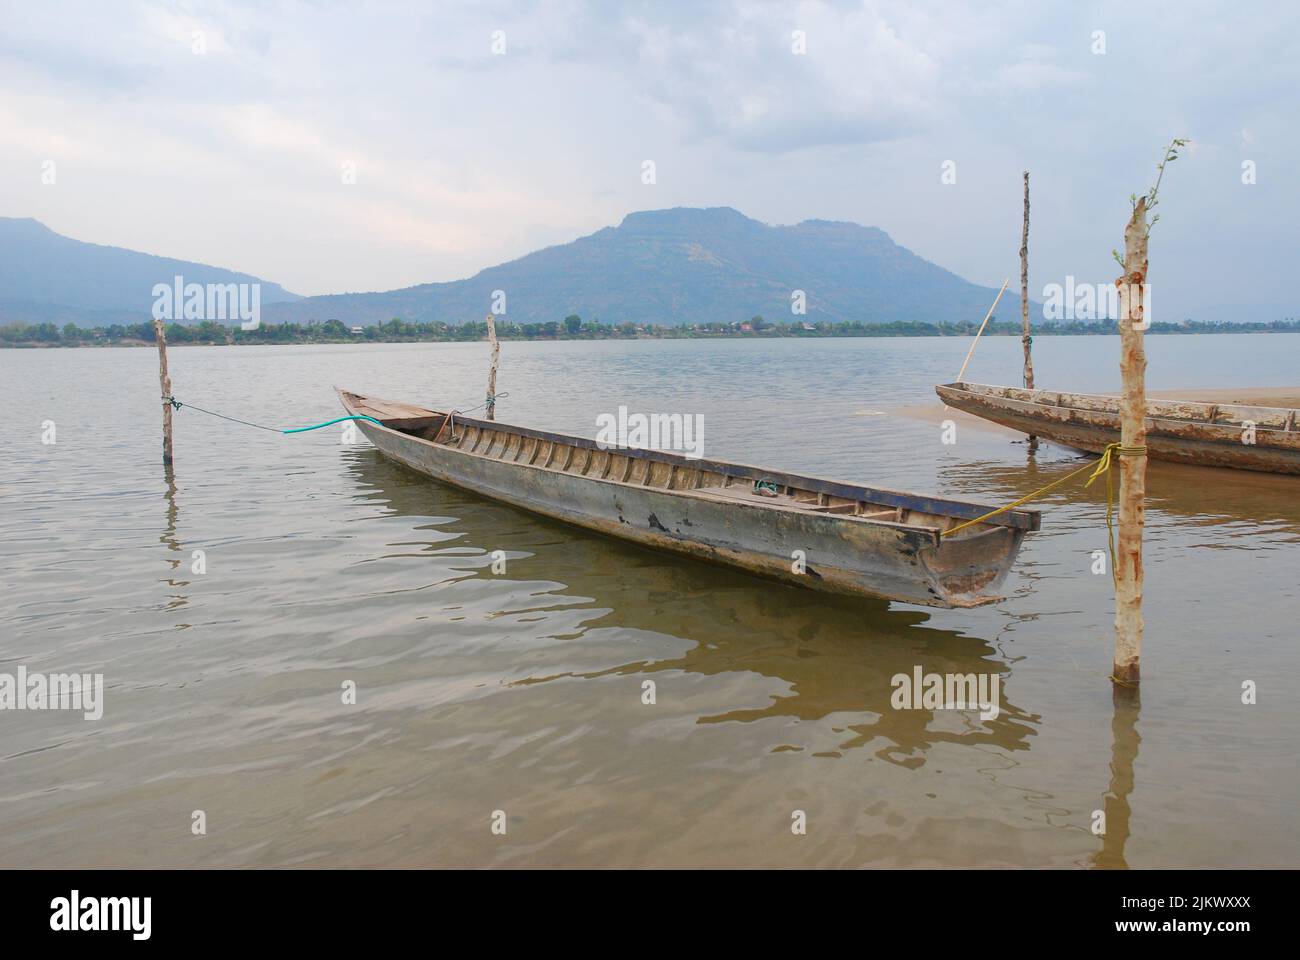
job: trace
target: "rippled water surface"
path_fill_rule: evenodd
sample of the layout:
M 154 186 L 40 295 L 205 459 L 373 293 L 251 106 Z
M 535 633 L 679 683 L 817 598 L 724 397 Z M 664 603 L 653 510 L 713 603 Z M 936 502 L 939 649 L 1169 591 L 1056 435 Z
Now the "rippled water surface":
M 1153 464 L 1147 536 L 1146 635 L 1140 705 L 1111 701 L 1112 583 L 1092 573 L 1093 551 L 1106 548 L 1104 490 L 1067 486 L 1045 501 L 1043 530 L 1028 538 L 1001 604 L 964 612 L 828 598 L 599 537 L 437 484 L 382 460 L 368 444 L 342 445 L 337 427 L 289 438 L 180 410 L 173 484 L 161 469 L 156 353 L 146 349 L 0 351 L 7 405 L 0 465 L 0 671 L 103 672 L 107 691 L 101 721 L 66 712 L 0 712 L 0 866 L 611 866 L 1300 866 L 1298 818 L 1300 479 Z M 1034 462 L 1011 436 L 960 426 L 956 445 L 943 446 L 937 423 L 898 414 L 956 375 L 965 340 L 846 340 L 503 344 L 501 419 L 592 436 L 599 411 L 703 412 L 707 456 L 1001 504 L 1082 463 L 1071 451 L 1046 446 Z M 339 415 L 331 384 L 433 406 L 473 406 L 483 394 L 486 344 L 172 348 L 173 391 L 181 400 L 266 425 L 299 426 Z M 1300 336 L 1149 337 L 1151 389 L 1294 385 L 1300 378 Z M 890 677 L 921 665 L 926 672 L 995 673 L 1002 682 L 1001 714 L 892 709 Z M 1114 338 L 1041 338 L 1034 344 L 1039 386 L 1100 391 L 1118 387 Z M 1018 340 L 982 342 L 967 379 L 1018 383 Z M 807 835 L 791 833 L 793 810 L 807 813 Z M 1258 703 L 1242 704 L 1242 682 L 1258 684 Z M 505 811 L 507 835 L 491 833 L 493 811 Z M 190 831 L 195 810 L 206 813 L 206 836 Z M 495 550 L 506 552 L 506 573 L 491 572 Z M 356 705 L 341 703 L 345 682 L 356 683 Z M 57 443 L 41 443 L 44 422 L 54 421 Z M 1105 836 L 1092 832 L 1096 810 L 1106 811 Z M 642 703 L 644 681 L 655 681 L 656 703 Z

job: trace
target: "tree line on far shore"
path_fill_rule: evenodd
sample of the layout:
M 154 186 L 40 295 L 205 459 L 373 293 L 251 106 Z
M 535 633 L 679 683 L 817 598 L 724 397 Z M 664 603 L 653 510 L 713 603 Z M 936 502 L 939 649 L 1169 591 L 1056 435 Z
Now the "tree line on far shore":
M 585 321 L 575 313 L 560 321 L 516 324 L 503 317 L 494 321 L 498 338 L 513 340 L 569 340 L 717 338 L 769 338 L 974 336 L 980 325 L 976 322 L 895 321 L 886 323 L 842 322 L 773 322 L 757 316 L 743 322 L 670 325 Z M 166 325 L 167 341 L 178 344 L 249 344 L 478 341 L 487 337 L 486 322 L 478 321 L 454 325 L 443 322 L 416 322 L 395 319 L 354 329 L 335 319 L 302 323 L 264 324 L 250 331 L 211 320 L 189 325 L 171 322 Z M 82 328 L 70 322 L 62 327 L 50 322 L 31 324 L 12 322 L 0 327 L 0 346 L 82 346 L 153 343 L 153 321 Z M 1291 319 L 1268 322 L 1244 323 L 1187 320 L 1180 323 L 1154 322 L 1147 332 L 1155 334 L 1194 334 L 1300 332 L 1300 321 Z M 1033 328 L 1033 335 L 1114 335 L 1119 331 L 1115 320 L 1087 321 L 1041 322 Z M 990 321 L 985 335 L 1022 335 L 1019 321 Z

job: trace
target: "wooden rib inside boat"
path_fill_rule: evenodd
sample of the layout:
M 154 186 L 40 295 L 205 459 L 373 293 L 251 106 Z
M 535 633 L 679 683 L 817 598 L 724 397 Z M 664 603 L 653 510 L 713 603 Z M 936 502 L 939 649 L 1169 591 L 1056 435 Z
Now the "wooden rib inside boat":
M 338 390 L 347 413 L 372 417 L 383 426 L 359 420 L 357 425 L 383 455 L 435 479 L 541 514 L 620 538 L 738 568 L 804 587 L 940 607 L 971 607 L 1001 599 L 996 592 L 1013 563 L 1025 533 L 1040 528 L 1037 510 L 1011 510 L 945 538 L 942 532 L 996 509 L 989 505 L 943 499 L 647 449 L 604 448 L 594 440 L 461 416 Z
M 1275 407 L 1148 399 L 1146 425 L 1148 454 L 1155 459 L 1201 465 L 1300 475 L 1300 437 L 1296 409 Z M 1099 452 L 1120 438 L 1118 397 L 957 382 L 936 386 L 936 392 L 949 406 L 1010 428 L 1080 450 Z

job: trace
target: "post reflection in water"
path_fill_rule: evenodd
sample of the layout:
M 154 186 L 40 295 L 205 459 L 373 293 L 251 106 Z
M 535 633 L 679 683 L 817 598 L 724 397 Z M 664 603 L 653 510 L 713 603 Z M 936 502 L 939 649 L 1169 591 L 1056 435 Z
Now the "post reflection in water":
M 167 549 L 169 554 L 165 559 L 173 573 L 165 581 L 170 587 L 177 588 L 188 586 L 190 581 L 177 579 L 176 572 L 184 561 L 182 546 L 177 538 L 177 529 L 179 510 L 176 497 L 177 491 L 173 466 L 169 464 L 164 467 L 166 485 L 164 495 L 167 504 L 165 513 L 166 521 L 163 532 L 158 539 Z M 189 602 L 186 594 L 174 593 L 167 605 L 169 610 L 185 606 Z
M 617 627 L 630 636 L 649 633 L 685 639 L 691 645 L 680 655 L 621 660 L 589 669 L 539 670 L 511 682 L 516 686 L 624 675 L 652 676 L 676 672 L 711 678 L 741 672 L 776 680 L 787 689 L 764 706 L 699 713 L 696 724 L 747 723 L 774 717 L 813 722 L 843 714 L 844 724 L 834 728 L 841 738 L 834 755 L 866 746 L 889 763 L 920 768 L 936 743 L 1010 751 L 1026 750 L 1041 718 L 1015 705 L 1007 696 L 1012 669 L 989 641 L 929 625 L 930 613 L 911 609 L 891 610 L 887 603 L 836 597 L 769 582 L 713 565 L 668 555 L 594 534 L 443 485 L 387 462 L 369 449 L 344 453 L 363 498 L 402 516 L 456 518 L 436 526 L 443 543 L 450 529 L 463 531 L 455 546 L 464 576 L 501 581 L 503 600 L 523 581 L 548 583 L 554 608 L 572 612 L 576 601 L 592 607 L 580 630 L 551 639 L 571 644 L 589 630 Z M 937 723 L 935 709 L 893 709 L 891 680 L 897 673 L 911 676 L 917 664 L 927 673 L 997 675 L 1002 689 L 999 716 L 985 721 L 975 712 L 950 711 Z M 511 559 L 508 576 L 493 577 L 488 554 L 503 549 Z M 612 656 L 636 652 L 622 646 Z M 803 749 L 797 745 L 779 745 L 773 749 Z M 479 547 L 483 553 L 467 554 L 466 547 Z
M 1137 730 L 1137 722 L 1140 711 L 1140 692 L 1138 688 L 1117 685 L 1113 689 L 1114 712 L 1111 726 L 1112 734 L 1111 775 L 1109 789 L 1104 799 L 1105 831 L 1102 837 L 1102 849 L 1094 856 L 1093 865 L 1099 868 L 1126 868 L 1125 847 L 1130 835 L 1130 811 L 1129 797 L 1134 787 L 1134 764 L 1138 755 L 1141 738 Z

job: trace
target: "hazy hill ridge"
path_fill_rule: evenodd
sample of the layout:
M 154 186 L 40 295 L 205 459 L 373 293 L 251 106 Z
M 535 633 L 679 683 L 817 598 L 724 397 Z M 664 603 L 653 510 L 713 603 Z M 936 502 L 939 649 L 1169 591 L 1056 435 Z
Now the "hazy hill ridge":
M 382 292 L 300 297 L 262 280 L 262 318 L 269 323 L 337 319 L 349 324 L 371 324 L 397 317 L 410 321 L 459 323 L 482 319 L 496 290 L 506 291 L 508 319 L 519 324 L 554 321 L 573 313 L 607 323 L 684 324 L 749 320 L 753 315 L 784 321 L 979 321 L 997 292 L 967 281 L 896 244 L 882 230 L 843 221 L 810 220 L 791 226 L 768 226 L 727 207 L 673 209 L 630 213 L 619 225 L 482 270 L 471 278 Z M 58 235 L 36 221 L 0 218 L 0 320 L 100 323 L 148 319 L 153 285 L 182 274 L 188 282 L 255 282 L 257 278 L 219 268 L 78 241 Z M 1008 290 L 997 313 L 1007 320 L 1019 316 L 1019 298 Z M 807 314 L 791 313 L 792 293 L 805 291 Z
M 770 226 L 724 208 L 681 208 L 631 213 L 617 226 L 486 269 L 468 279 L 419 285 L 389 292 L 311 297 L 263 310 L 270 322 L 335 318 L 366 325 L 397 317 L 407 320 L 458 323 L 482 318 L 496 289 L 507 292 L 507 318 L 516 323 L 546 322 L 577 312 L 587 321 L 673 324 L 740 321 L 759 314 L 770 320 L 863 321 L 982 319 L 997 291 L 975 285 L 895 244 L 883 230 L 846 222 L 811 220 L 792 226 Z M 1019 298 L 1008 291 L 998 308 L 1001 317 L 1019 316 Z M 797 289 L 806 293 L 807 315 L 791 314 L 791 295 Z
M 217 267 L 71 239 L 56 233 L 34 219 L 0 218 L 0 321 L 75 323 L 82 326 L 116 323 L 138 322 L 150 319 L 154 298 L 152 291 L 156 283 L 172 284 L 174 276 L 182 276 L 187 283 L 260 283 L 262 305 L 297 298 L 276 284 L 249 275 Z

